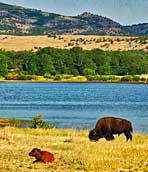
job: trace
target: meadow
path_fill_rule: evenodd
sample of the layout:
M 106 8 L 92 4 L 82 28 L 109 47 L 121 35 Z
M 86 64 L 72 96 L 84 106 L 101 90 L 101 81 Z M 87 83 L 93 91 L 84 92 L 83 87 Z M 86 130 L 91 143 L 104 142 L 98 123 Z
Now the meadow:
M 89 131 L 79 131 L 72 129 L 37 129 L 21 128 L 5 127 L 0 129 L 0 171 L 3 172 L 68 172 L 148 172 L 148 135 L 139 134 L 133 133 L 133 142 L 126 142 L 125 135 L 116 136 L 114 141 L 106 141 L 105 139 L 101 139 L 97 142 L 90 142 L 87 136 Z M 29 157 L 28 154 L 35 147 L 54 153 L 55 157 L 55 162 L 46 164 L 40 163 L 33 163 L 35 157 Z
M 97 142 L 90 142 L 88 138 L 88 131 L 79 131 L 71 129 L 39 129 L 21 128 L 5 127 L 0 129 L 0 172 L 71 172 L 148 172 L 148 135 L 133 133 L 133 142 L 126 142 L 125 136 L 121 135 L 120 137 L 116 136 L 114 141 L 108 142 L 104 139 L 101 139 Z M 69 48 L 76 46 L 78 46 L 88 50 L 95 48 L 100 48 L 104 50 L 143 50 L 148 51 L 148 43 L 147 39 L 142 39 L 130 37 L 118 37 L 96 36 L 88 36 L 66 35 L 53 37 L 45 36 L 16 36 L 0 35 L 0 48 L 6 50 L 15 51 L 32 50 L 34 51 L 42 47 Z M 33 163 L 34 158 L 27 155 L 35 147 L 54 153 L 55 157 L 55 162 L 50 164 L 37 163 Z M 73 79 L 86 81 L 86 78 L 79 77 Z M 147 75 L 145 75 L 147 79 Z
M 95 48 L 99 48 L 106 51 L 111 51 L 109 50 L 115 51 L 122 50 L 120 51 L 137 50 L 141 50 L 148 51 L 148 39 L 145 35 L 145 37 L 136 37 L 116 36 L 101 36 L 81 35 L 61 35 L 49 36 L 51 35 L 45 36 L 18 36 L 4 35 L 0 35 L 0 48 L 5 50 L 14 51 L 34 50 L 34 51 L 40 48 L 46 47 L 63 48 L 69 49 L 76 46 L 80 47 L 86 50 L 91 50 Z

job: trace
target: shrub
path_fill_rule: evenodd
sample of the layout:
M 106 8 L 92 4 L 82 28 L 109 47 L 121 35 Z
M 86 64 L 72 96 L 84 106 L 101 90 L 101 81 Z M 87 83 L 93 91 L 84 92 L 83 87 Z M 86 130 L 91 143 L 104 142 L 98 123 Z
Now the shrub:
M 133 79 L 134 78 L 130 75 L 126 75 L 128 76 L 123 76 L 121 79 L 121 81 L 132 81 Z
M 32 119 L 32 123 L 31 128 L 40 128 L 49 129 L 54 127 L 54 125 L 50 123 L 46 123 L 46 122 L 42 120 L 42 116 L 43 115 L 39 114 L 37 115 Z
M 17 80 L 18 78 L 17 74 L 11 73 L 10 73 L 5 77 L 7 81 L 8 80 Z
M 44 78 L 50 79 L 54 79 L 54 76 L 49 73 L 45 73 L 44 76 Z
M 141 81 L 146 81 L 147 79 L 143 77 L 142 76 Z
M 31 79 L 36 80 L 38 80 L 38 76 L 36 75 L 30 75 Z
M 88 78 L 87 79 L 90 81 L 102 81 L 102 76 L 98 75 L 90 75 L 86 77 Z
M 38 76 L 34 75 L 30 75 L 26 74 L 28 75 L 24 74 L 20 74 L 18 77 L 19 80 L 30 80 L 35 79 L 33 80 L 38 80 Z
M 97 78 L 93 75 L 88 75 L 87 78 L 88 81 L 95 81 L 96 79 Z
M 56 76 L 55 74 L 54 80 L 62 80 L 62 75 L 58 74 Z
M 101 76 L 100 79 L 102 81 L 108 81 L 108 76 Z
M 66 79 L 72 79 L 73 76 L 71 75 L 64 75 L 63 78 Z
M 133 77 L 133 81 L 140 81 L 140 77 L 135 75 Z
M 89 68 L 85 68 L 83 71 L 84 76 L 93 75 L 95 75 L 95 70 Z
M 119 77 L 117 77 L 113 75 L 109 75 L 108 78 L 108 80 L 113 81 L 114 81 L 117 80 L 115 81 L 119 80 Z

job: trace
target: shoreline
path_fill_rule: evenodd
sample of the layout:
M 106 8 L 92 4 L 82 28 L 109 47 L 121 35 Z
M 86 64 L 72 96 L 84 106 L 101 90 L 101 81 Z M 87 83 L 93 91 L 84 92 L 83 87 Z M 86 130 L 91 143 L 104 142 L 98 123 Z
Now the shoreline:
M 67 132 L 72 130 L 76 132 L 87 132 L 85 131 L 89 132 L 91 130 L 87 128 L 88 129 L 83 129 L 69 128 L 71 127 L 67 128 L 62 128 L 54 127 L 54 126 L 50 128 L 42 128 L 44 127 L 38 128 L 32 128 L 31 125 L 31 120 L 26 120 L 15 118 L 11 119 L 13 118 L 0 118 L 0 129 L 4 129 L 8 127 L 9 128 L 13 128 L 17 130 L 30 130 L 28 129 L 33 130 L 31 129 L 38 130 L 44 130 L 42 131 L 52 130 L 63 131 L 61 130 L 67 131 Z M 136 132 L 138 131 L 132 133 L 135 135 L 148 136 L 148 131 L 147 133 L 143 132 Z
M 68 128 L 59 128 L 53 125 L 53 127 L 49 128 L 42 128 L 44 127 L 38 128 L 31 128 L 31 125 L 32 119 L 27 119 L 29 120 L 24 119 L 14 118 L 10 118 L 0 117 L 0 128 L 10 127 L 18 129 L 46 129 L 44 130 L 51 129 L 61 130 L 65 130 L 69 131 L 67 130 L 83 131 L 87 131 L 90 129 L 84 129 Z M 142 132 L 133 132 L 134 134 L 147 135 L 148 135 L 148 133 Z M 48 123 L 51 124 L 52 126 L 52 123 Z
M 115 84 L 113 83 L 118 84 L 148 84 L 148 82 L 142 81 L 89 81 L 73 80 L 55 80 L 57 81 L 51 80 L 0 80 L 0 83 L 5 82 L 11 82 L 9 83 L 13 82 L 11 83 L 15 82 L 34 83 L 34 82 L 39 83 L 110 83 Z

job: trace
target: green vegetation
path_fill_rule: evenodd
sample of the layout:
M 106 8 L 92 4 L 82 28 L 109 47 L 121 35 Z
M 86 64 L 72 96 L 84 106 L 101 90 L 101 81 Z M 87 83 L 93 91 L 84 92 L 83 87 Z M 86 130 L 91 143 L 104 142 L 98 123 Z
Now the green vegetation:
M 12 127 L 16 127 L 23 128 L 26 127 L 24 128 L 29 127 L 31 126 L 31 121 L 29 120 L 13 119 L 9 118 L 0 118 L 0 127 L 8 127 L 6 126 Z
M 37 114 L 37 116 L 36 114 L 32 120 L 13 119 L 9 118 L 0 118 L 0 127 L 4 127 L 8 126 L 11 127 L 26 128 L 38 128 L 49 129 L 54 128 L 54 124 L 50 123 L 51 122 L 46 122 L 42 119 L 42 115 L 41 114 Z
M 148 53 L 141 51 L 103 51 L 99 49 L 87 50 L 83 50 L 82 48 L 76 47 L 70 49 L 59 49 L 48 47 L 44 48 L 41 48 L 35 52 L 31 51 L 22 51 L 18 52 L 10 51 L 6 51 L 0 50 L 0 76 L 6 79 L 11 80 L 56 80 L 54 81 L 61 80 L 69 80 L 74 77 L 85 76 L 85 80 L 91 81 L 95 80 L 100 81 L 143 81 L 147 81 L 147 79 L 142 78 L 136 75 L 148 74 Z M 117 77 L 115 76 L 126 76 L 124 77 Z
M 49 129 L 54 127 L 54 125 L 50 123 L 48 123 L 42 120 L 42 115 L 40 114 L 38 115 L 37 115 L 32 119 L 32 123 L 31 128 L 40 128 Z

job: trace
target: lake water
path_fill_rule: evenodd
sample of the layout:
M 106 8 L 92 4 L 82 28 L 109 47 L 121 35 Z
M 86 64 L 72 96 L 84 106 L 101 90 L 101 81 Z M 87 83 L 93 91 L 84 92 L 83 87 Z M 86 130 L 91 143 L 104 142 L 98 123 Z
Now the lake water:
M 134 132 L 143 133 L 148 133 L 148 85 L 144 84 L 126 84 L 104 83 L 51 83 L 17 82 L 0 82 L 0 117 L 16 118 L 23 119 L 31 119 L 37 114 L 42 114 L 43 119 L 50 122 L 54 123 L 57 128 L 67 128 L 86 129 L 90 129 L 94 127 L 96 122 L 98 118 L 105 116 L 113 116 L 125 118 L 129 120 L 133 123 Z

